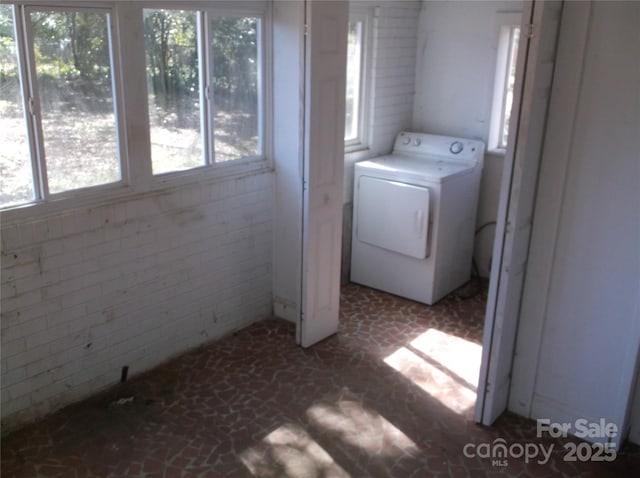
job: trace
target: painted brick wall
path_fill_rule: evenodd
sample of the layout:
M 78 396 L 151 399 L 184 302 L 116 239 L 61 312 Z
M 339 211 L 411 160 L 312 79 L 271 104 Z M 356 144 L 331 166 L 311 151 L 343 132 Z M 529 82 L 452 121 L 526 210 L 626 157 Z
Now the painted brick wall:
M 373 46 L 372 97 L 372 108 L 370 114 L 370 155 L 386 154 L 391 151 L 395 137 L 399 131 L 411 129 L 414 100 L 418 29 L 421 1 L 388 1 L 380 3 L 379 13 Z
M 2 408 L 3 430 L 10 429 L 118 382 L 123 365 L 130 366 L 129 373 L 135 375 L 193 347 L 238 329 L 271 313 L 272 176 L 271 172 L 149 193 L 127 201 L 71 211 L 34 220 L 2 224 L 2 320 L 1 324 Z

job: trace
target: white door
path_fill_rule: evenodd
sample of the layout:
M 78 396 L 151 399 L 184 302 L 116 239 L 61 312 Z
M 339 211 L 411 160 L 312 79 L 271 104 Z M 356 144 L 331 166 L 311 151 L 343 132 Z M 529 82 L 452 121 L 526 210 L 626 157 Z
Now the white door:
M 348 1 L 306 1 L 306 21 L 307 25 L 305 75 L 305 123 L 303 217 L 302 313 L 298 325 L 297 340 L 303 347 L 307 347 L 337 332 L 339 316 L 341 251 L 344 148 L 344 129 Z
M 507 407 L 522 288 L 527 261 L 538 172 L 556 52 L 557 37 L 563 2 L 557 1 L 525 2 L 524 7 L 516 77 L 522 79 L 515 87 L 510 134 L 514 139 L 509 141 L 505 160 L 490 283 L 483 338 L 483 353 L 478 387 L 475 420 L 486 425 L 492 424 Z
M 620 446 L 625 435 L 636 370 L 640 339 L 640 195 L 640 163 L 638 153 L 638 137 L 640 126 L 640 2 L 565 2 L 557 64 L 549 113 L 547 138 L 545 142 L 527 272 L 522 302 L 509 409 L 525 416 L 570 424 L 569 433 L 579 432 L 577 420 L 595 425 L 585 439 Z M 601 420 L 618 428 L 615 437 L 602 433 Z

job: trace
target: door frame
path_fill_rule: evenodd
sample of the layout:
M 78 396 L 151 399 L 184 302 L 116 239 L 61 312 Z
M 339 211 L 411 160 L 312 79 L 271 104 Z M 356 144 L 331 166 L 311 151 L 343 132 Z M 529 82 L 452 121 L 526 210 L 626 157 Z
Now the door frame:
M 553 68 L 557 60 L 559 24 L 555 26 L 557 34 L 550 38 L 547 34 L 562 17 L 563 3 L 528 0 L 524 3 L 521 24 L 520 53 L 516 68 L 516 80 L 512 117 L 514 134 L 510 135 L 505 158 L 487 303 L 483 339 L 483 352 L 479 377 L 475 413 L 475 421 L 490 426 L 507 408 L 511 387 L 511 376 L 523 289 L 527 267 L 538 176 L 545 131 L 547 127 L 546 115 L 549 107 L 549 98 L 544 96 L 547 82 L 552 86 Z M 552 63 L 544 57 L 549 51 L 548 39 L 555 40 L 550 51 L 556 57 Z M 547 102 L 541 107 L 540 98 Z M 537 118 L 542 122 L 533 123 Z
M 567 2 L 564 8 L 568 11 L 564 18 L 563 41 L 557 53 L 564 72 L 555 83 L 550 107 L 558 111 L 551 116 L 548 129 L 559 133 L 550 134 L 543 155 L 549 150 L 558 151 L 553 162 L 545 162 L 541 167 L 546 180 L 540 183 L 538 196 L 537 215 L 546 219 L 535 222 L 532 231 L 531 249 L 529 253 L 531 267 L 527 271 L 527 286 L 522 297 L 521 320 L 518 332 L 518 357 L 512 362 L 514 371 L 509 402 L 509 409 L 522 416 L 530 417 L 545 316 L 556 243 L 537 239 L 543 237 L 556 237 L 560 223 L 560 209 L 566 179 L 572 138 L 571 131 L 566 131 L 566 125 L 573 124 L 577 111 L 580 88 L 574 87 L 580 83 L 586 47 L 591 6 L 590 2 Z M 525 335 L 528 340 L 521 340 Z
M 536 394 L 539 366 L 545 334 L 550 332 L 547 318 L 552 302 L 552 279 L 556 270 L 559 244 L 558 240 L 565 213 L 567 186 L 571 181 L 570 172 L 571 163 L 575 161 L 575 128 L 579 121 L 581 110 L 580 97 L 583 91 L 585 64 L 588 60 L 586 55 L 593 22 L 594 2 L 565 2 L 561 37 L 558 48 L 558 75 L 553 87 L 548 125 L 549 134 L 544 146 L 541 175 L 545 180 L 540 182 L 529 255 L 531 264 L 526 275 L 527 286 L 521 299 L 521 319 L 513 364 L 513 377 L 508 407 L 514 413 L 531 418 L 544 417 L 559 420 L 553 413 L 560 413 L 562 421 L 575 422 L 581 418 L 596 421 L 596 417 L 586 417 L 584 411 L 570 410 L 557 405 L 541 404 L 540 395 Z M 610 412 L 607 421 L 618 426 L 620 439 L 615 442 L 615 449 L 619 450 L 630 431 L 631 423 L 639 424 L 640 420 L 632 414 L 632 407 L 640 402 L 634 391 L 640 389 L 640 384 L 636 384 L 640 366 L 640 337 L 640 321 L 632 321 L 632 326 L 625 330 L 626 337 L 632 337 L 631 345 L 626 351 L 622 364 L 633 364 L 633 371 L 623 367 L 613 372 L 622 377 L 620 388 L 616 390 L 609 389 L 607 393 L 621 405 Z M 582 437 L 588 441 L 608 443 L 609 437 Z M 640 307 L 636 301 L 633 317 L 640 317 Z

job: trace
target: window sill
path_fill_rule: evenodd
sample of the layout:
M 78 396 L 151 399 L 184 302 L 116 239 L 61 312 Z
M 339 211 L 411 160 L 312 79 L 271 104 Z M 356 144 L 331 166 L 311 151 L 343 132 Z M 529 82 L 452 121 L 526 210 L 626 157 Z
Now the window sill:
M 199 182 L 213 182 L 222 181 L 233 177 L 237 177 L 256 172 L 261 172 L 272 169 L 270 160 L 258 157 L 235 160 L 206 165 L 181 171 L 169 172 L 153 175 L 151 181 L 151 190 L 161 189 L 167 187 L 178 187 Z
M 352 163 L 370 157 L 371 153 L 370 148 L 364 145 L 358 145 L 358 147 L 353 147 L 345 148 L 344 159 L 346 163 Z
M 221 164 L 154 176 L 148 184 L 129 185 L 121 183 L 107 186 L 68 192 L 64 196 L 43 201 L 14 206 L 0 211 L 2 218 L 2 226 L 6 226 L 68 213 L 83 209 L 90 209 L 112 204 L 116 204 L 158 194 L 169 189 L 179 189 L 202 183 L 210 184 L 228 181 L 250 175 L 264 174 L 274 171 L 270 160 L 264 159 L 239 160 L 234 164 Z
M 504 157 L 506 154 L 506 148 L 491 148 L 493 149 L 488 149 L 485 154 L 488 154 L 496 156 L 500 156 Z

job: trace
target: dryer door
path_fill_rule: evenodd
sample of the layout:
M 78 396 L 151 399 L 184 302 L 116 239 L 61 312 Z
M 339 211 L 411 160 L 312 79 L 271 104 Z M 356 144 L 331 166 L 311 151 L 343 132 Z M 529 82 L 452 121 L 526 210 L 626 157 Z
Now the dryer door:
M 382 248 L 419 259 L 427 258 L 427 244 L 429 220 L 429 204 L 430 194 L 428 188 L 405 183 L 365 176 L 361 176 L 358 181 L 356 221 L 356 237 L 360 241 Z

